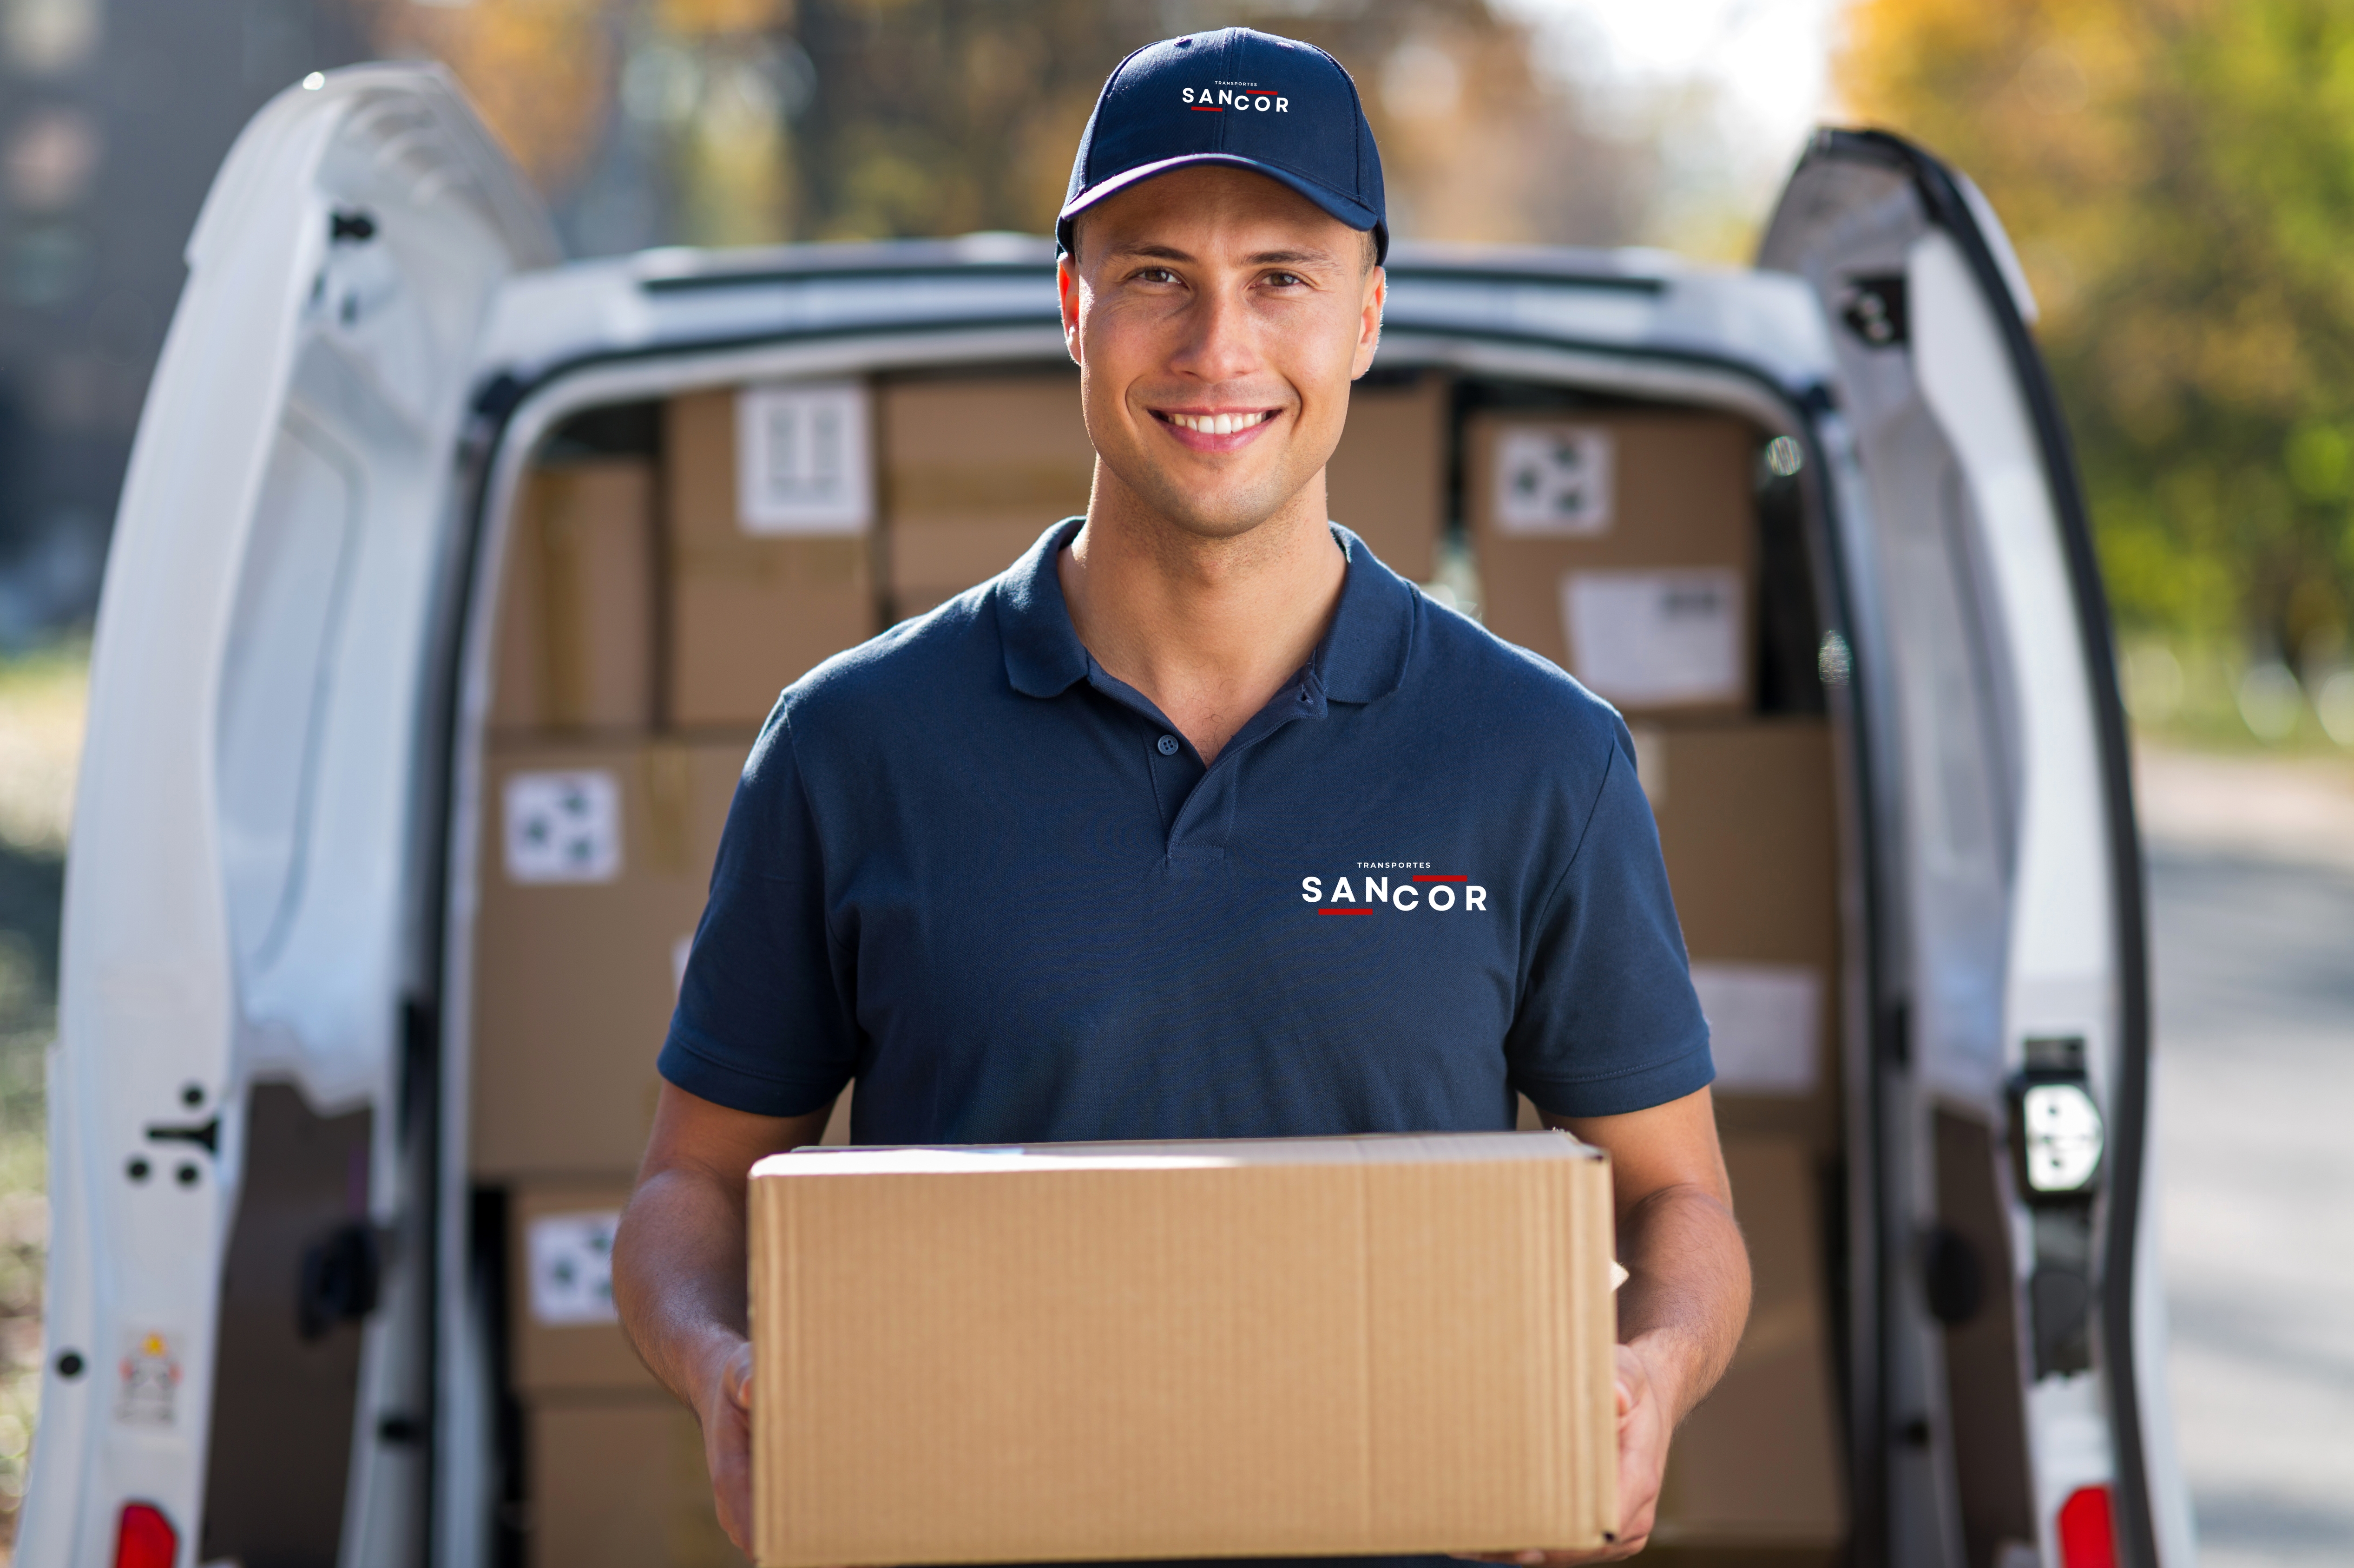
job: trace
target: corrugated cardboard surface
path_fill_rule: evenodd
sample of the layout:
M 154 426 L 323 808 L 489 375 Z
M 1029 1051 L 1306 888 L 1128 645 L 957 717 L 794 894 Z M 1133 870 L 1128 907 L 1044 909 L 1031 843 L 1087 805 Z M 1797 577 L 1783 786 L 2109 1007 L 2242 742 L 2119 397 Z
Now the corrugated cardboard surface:
M 676 727 L 755 726 L 766 717 L 782 689 L 826 657 L 866 640 L 879 630 L 869 537 L 776 537 L 748 535 L 737 521 L 735 391 L 725 389 L 681 396 L 665 405 L 664 442 L 669 658 L 665 682 L 667 720 Z
M 1000 573 L 1028 549 L 1053 521 L 1087 511 L 1096 460 L 1081 410 L 1079 379 L 1074 369 L 896 383 L 880 388 L 878 402 L 891 588 L 898 613 L 917 612 Z
M 1743 421 L 1722 415 L 1680 412 L 1478 412 L 1465 421 L 1463 464 L 1466 512 L 1478 559 L 1485 624 L 1498 635 L 1542 654 L 1576 674 L 1564 618 L 1563 579 L 1581 571 L 1720 567 L 1734 572 L 1743 587 L 1743 634 L 1739 642 L 1745 694 L 1754 684 L 1756 552 L 1753 479 L 1757 434 Z M 1615 447 L 1612 519 L 1606 532 L 1576 538 L 1534 537 L 1500 531 L 1496 519 L 1494 450 L 1500 429 L 1515 425 L 1596 427 L 1608 432 Z M 1661 711 L 1688 714 L 1738 713 L 1749 705 L 1740 702 L 1679 704 Z
M 851 1151 L 778 1156 L 754 1168 L 751 1202 L 757 1556 L 769 1566 L 1576 1547 L 1594 1545 L 1616 1520 L 1608 1165 L 1564 1134 L 1516 1134 L 1218 1144 L 1047 1145 L 1023 1151 Z
M 654 588 L 653 469 L 641 459 L 609 459 L 534 470 L 525 479 L 516 505 L 502 587 L 491 725 L 494 730 L 642 728 L 652 719 Z
M 658 741 L 607 746 L 502 745 L 493 749 L 485 776 L 475 952 L 471 1147 L 473 1170 L 482 1176 L 620 1175 L 634 1171 L 643 1152 L 658 1083 L 654 1064 L 675 1001 L 677 945 L 691 937 L 702 909 L 719 836 L 749 742 L 738 740 L 689 744 Z M 610 882 L 524 885 L 509 879 L 504 855 L 504 785 L 512 774 L 579 770 L 605 771 L 618 783 L 621 801 L 620 863 Z
M 554 1324 L 539 1321 L 532 1308 L 526 1239 L 532 1223 L 543 1217 L 590 1212 L 620 1212 L 629 1201 L 630 1181 L 530 1183 L 516 1188 L 510 1201 L 510 1354 L 514 1387 L 527 1396 L 568 1393 L 659 1393 L 661 1388 L 624 1337 L 619 1322 Z
M 698 1425 L 690 1413 L 664 1393 L 643 1397 L 543 1401 L 530 1408 L 526 1441 L 530 1498 L 527 1560 L 533 1568 L 743 1568 L 745 1561 L 717 1524 Z
M 1830 731 L 1821 719 L 1789 717 L 1723 724 L 1682 724 L 1648 728 L 1638 738 L 1675 902 L 1693 964 L 1723 961 L 1801 967 L 1818 975 L 1821 996 L 1814 1093 L 1801 1097 L 1744 1095 L 1725 1087 L 1716 1097 L 1720 1128 L 1728 1132 L 1779 1132 L 1801 1137 L 1826 1151 L 1839 1143 L 1839 857 Z
M 1380 560 L 1410 581 L 1426 581 L 1436 574 L 1436 547 L 1446 523 L 1449 438 L 1448 382 L 1431 373 L 1404 386 L 1359 386 L 1352 390 L 1345 429 L 1327 469 L 1328 515 L 1361 536 Z
M 1663 1544 L 1789 1546 L 1835 1543 L 1847 1531 L 1842 1469 L 1834 1408 L 1819 1198 L 1808 1150 L 1796 1139 L 1733 1138 L 1723 1145 L 1736 1213 L 1748 1244 L 1754 1279 L 1754 1299 L 1746 1330 L 1725 1378 L 1679 1429 L 1671 1447 L 1654 1539 Z

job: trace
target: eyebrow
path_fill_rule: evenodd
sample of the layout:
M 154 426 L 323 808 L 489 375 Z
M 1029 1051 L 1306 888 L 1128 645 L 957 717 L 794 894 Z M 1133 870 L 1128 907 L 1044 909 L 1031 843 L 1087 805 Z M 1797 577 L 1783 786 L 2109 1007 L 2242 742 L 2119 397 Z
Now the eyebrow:
M 1254 266 L 1336 264 L 1339 259 L 1331 252 L 1319 249 L 1310 248 L 1259 251 L 1246 258 L 1246 264 Z M 1190 262 L 1198 260 L 1193 254 L 1172 247 L 1150 243 L 1115 245 L 1108 253 L 1114 257 Z

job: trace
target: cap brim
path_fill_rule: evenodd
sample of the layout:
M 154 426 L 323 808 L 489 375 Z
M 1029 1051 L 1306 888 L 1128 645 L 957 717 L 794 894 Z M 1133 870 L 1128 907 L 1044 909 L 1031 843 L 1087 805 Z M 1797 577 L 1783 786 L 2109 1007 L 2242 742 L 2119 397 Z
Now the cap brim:
M 1274 164 L 1235 154 L 1211 152 L 1184 154 L 1131 168 L 1097 184 L 1064 207 L 1057 217 L 1055 236 L 1062 251 L 1071 252 L 1072 222 L 1077 215 L 1111 196 L 1156 176 L 1185 166 L 1209 164 L 1236 167 L 1265 175 L 1288 187 L 1352 228 L 1375 234 L 1378 261 L 1385 261 L 1388 238 L 1385 225 L 1373 208 L 1317 182 Z

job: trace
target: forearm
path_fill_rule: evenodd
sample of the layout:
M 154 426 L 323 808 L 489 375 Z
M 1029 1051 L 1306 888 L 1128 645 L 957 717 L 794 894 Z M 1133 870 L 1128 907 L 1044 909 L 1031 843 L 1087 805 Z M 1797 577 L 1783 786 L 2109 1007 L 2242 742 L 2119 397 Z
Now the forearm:
M 631 1198 L 614 1248 L 613 1294 L 625 1330 L 657 1379 L 685 1402 L 699 1405 L 711 1384 L 716 1365 L 741 1344 L 748 1331 L 745 1202 L 742 1181 L 727 1182 L 690 1165 L 649 1172 Z
M 1621 1214 L 1617 1235 L 1620 1260 L 1630 1273 L 1617 1298 L 1619 1340 L 1642 1354 L 1671 1421 L 1680 1421 L 1711 1390 L 1730 1361 L 1746 1319 L 1752 1287 L 1746 1249 L 1731 1210 L 1720 1197 L 1699 1185 L 1673 1185 L 1651 1192 Z

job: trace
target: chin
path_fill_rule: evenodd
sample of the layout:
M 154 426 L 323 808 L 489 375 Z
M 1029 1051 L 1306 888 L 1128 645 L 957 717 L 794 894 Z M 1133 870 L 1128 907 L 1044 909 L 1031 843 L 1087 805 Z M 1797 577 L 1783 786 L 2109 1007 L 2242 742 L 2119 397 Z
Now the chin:
M 1225 484 L 1209 493 L 1200 484 L 1187 484 L 1174 475 L 1155 476 L 1158 482 L 1140 492 L 1157 513 L 1182 532 L 1205 540 L 1228 539 L 1246 535 L 1277 515 L 1299 493 L 1299 484 L 1286 486 L 1276 479 L 1254 484 Z

